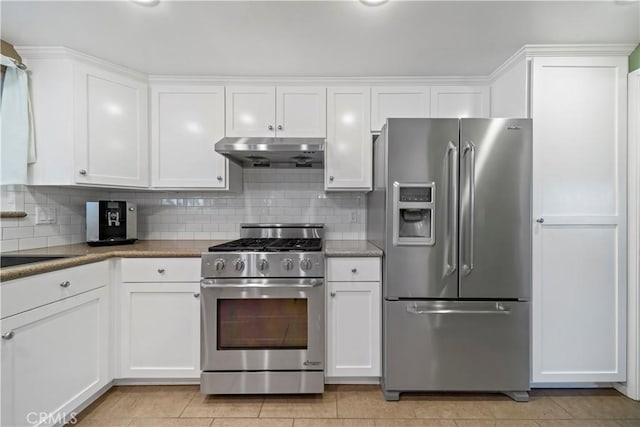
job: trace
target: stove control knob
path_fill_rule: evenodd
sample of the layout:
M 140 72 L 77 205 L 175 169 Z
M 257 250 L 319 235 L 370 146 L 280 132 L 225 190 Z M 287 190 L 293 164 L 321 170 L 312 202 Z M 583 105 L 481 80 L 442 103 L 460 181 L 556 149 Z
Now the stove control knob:
M 259 261 L 258 266 L 258 270 L 263 272 L 267 270 L 269 266 L 268 263 L 268 261 L 264 259 L 263 259 Z
M 303 271 L 307 271 L 311 269 L 312 267 L 312 262 L 309 258 L 305 258 L 300 261 L 300 267 Z
M 215 260 L 215 270 L 218 271 L 222 271 L 225 267 L 225 261 L 221 258 L 219 258 Z
M 233 265 L 234 269 L 239 272 L 244 270 L 245 264 L 245 263 L 242 259 L 238 258 L 234 261 Z
M 282 265 L 284 269 L 284 270 L 288 271 L 292 270 L 293 266 L 293 261 L 291 260 L 293 259 L 287 258 L 282 261 Z

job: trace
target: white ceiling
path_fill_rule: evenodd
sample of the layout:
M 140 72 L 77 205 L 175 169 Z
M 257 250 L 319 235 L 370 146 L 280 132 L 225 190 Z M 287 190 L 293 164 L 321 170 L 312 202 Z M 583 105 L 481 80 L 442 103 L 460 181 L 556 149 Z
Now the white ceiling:
M 391 0 L 382 6 L 368 7 L 356 1 L 257 1 L 160 1 L 155 7 L 145 6 L 127 1 L 4 1 L 0 2 L 1 38 L 16 45 L 65 46 L 150 74 L 241 76 L 332 76 L 345 77 L 487 75 L 524 44 L 571 43 L 640 43 L 640 3 L 636 1 L 470 1 L 403 1 Z

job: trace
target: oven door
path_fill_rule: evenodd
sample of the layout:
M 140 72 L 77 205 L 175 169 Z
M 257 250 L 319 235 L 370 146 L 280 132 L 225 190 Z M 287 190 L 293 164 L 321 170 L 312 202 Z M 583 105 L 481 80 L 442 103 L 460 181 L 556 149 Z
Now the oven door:
M 205 279 L 201 281 L 201 371 L 251 371 L 274 370 L 324 370 L 324 283 L 323 279 Z

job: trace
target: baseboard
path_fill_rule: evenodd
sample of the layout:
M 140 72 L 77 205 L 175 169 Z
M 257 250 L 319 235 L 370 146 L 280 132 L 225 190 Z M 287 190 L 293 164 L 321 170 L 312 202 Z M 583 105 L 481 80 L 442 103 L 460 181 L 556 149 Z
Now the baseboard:
M 55 427 L 63 426 L 68 423 L 71 423 L 73 417 L 80 414 L 81 412 L 97 400 L 113 387 L 115 381 L 111 381 L 108 383 L 93 394 L 86 400 L 83 402 L 66 416 L 63 423 L 59 424 L 55 424 Z
M 325 384 L 343 384 L 348 385 L 346 384 L 362 385 L 371 384 L 375 385 L 380 384 L 380 377 L 325 377 Z
M 616 388 L 617 383 L 606 382 L 602 383 L 584 382 L 567 382 L 565 383 L 531 383 L 530 386 L 532 389 L 537 388 L 594 388 Z
M 127 378 L 125 379 L 116 379 L 112 382 L 117 386 L 136 385 L 200 385 L 200 378 L 132 378 Z

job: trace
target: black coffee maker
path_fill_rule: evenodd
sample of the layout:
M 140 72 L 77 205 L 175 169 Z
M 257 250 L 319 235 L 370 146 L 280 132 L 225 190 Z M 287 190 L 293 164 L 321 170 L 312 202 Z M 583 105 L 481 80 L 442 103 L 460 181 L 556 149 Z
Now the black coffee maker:
M 137 210 L 135 204 L 123 201 L 97 201 L 97 202 L 86 202 L 86 227 L 87 243 L 91 246 L 101 246 L 110 245 L 131 244 L 137 240 Z

